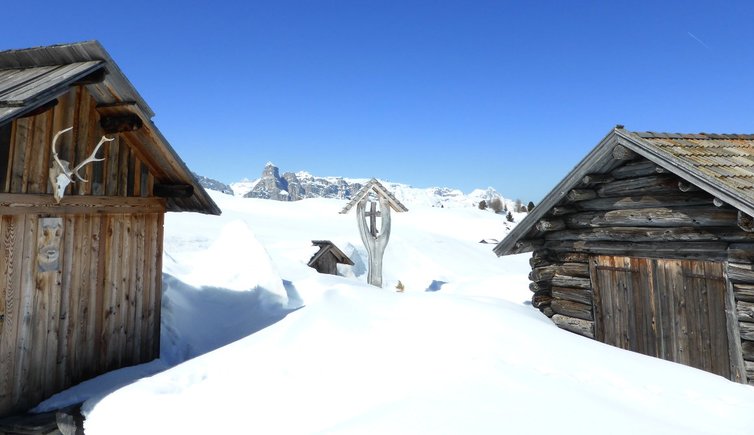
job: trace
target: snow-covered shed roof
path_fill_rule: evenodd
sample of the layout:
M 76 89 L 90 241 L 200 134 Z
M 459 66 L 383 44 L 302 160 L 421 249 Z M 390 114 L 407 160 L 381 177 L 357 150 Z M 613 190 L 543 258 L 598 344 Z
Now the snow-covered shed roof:
M 614 154 L 635 153 L 722 201 L 749 215 L 754 217 L 754 134 L 713 134 L 703 133 L 693 134 L 675 133 L 631 132 L 618 125 L 604 137 L 595 147 L 494 249 L 498 256 L 530 251 L 531 247 L 524 240 L 537 238 L 536 223 L 555 206 L 566 199 L 567 193 L 584 183 L 585 177 L 595 174 L 605 174 L 621 164 L 621 160 L 615 159 Z

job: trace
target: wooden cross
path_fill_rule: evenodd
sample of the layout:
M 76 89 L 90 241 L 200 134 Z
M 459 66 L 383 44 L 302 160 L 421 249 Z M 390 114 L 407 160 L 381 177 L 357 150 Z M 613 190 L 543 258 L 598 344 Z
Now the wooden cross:
M 364 215 L 369 218 L 369 231 L 372 237 L 376 237 L 378 232 L 376 222 L 377 224 L 377 217 L 381 217 L 381 212 L 376 210 L 377 202 L 375 201 L 370 201 L 370 210 Z

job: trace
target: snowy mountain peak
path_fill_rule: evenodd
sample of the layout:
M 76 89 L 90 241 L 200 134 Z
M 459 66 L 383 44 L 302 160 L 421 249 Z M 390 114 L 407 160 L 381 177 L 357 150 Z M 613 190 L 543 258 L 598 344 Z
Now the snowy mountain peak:
M 279 168 L 271 162 L 266 162 L 259 178 L 252 180 L 246 179 L 230 184 L 234 196 L 269 199 L 284 201 L 295 201 L 308 198 L 324 198 L 349 199 L 362 188 L 369 178 L 347 178 L 335 176 L 321 177 L 306 171 L 286 172 L 281 173 Z M 500 197 L 506 209 L 512 210 L 515 204 L 513 200 L 503 198 L 494 188 L 476 189 L 467 194 L 458 189 L 443 187 L 417 188 L 406 184 L 379 180 L 383 185 L 396 195 L 397 199 L 405 204 L 439 207 L 466 207 L 477 206 L 482 200 L 487 202 Z M 206 188 L 218 190 L 211 185 L 205 185 Z

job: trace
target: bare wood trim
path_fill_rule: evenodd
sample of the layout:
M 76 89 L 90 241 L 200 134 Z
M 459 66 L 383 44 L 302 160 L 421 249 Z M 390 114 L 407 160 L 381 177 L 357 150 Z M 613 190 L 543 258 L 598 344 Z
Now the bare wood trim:
M 46 213 L 53 214 L 70 213 L 74 214 L 79 213 L 90 214 L 95 213 L 102 214 L 125 213 L 164 213 L 166 209 L 166 200 L 159 198 L 133 198 L 90 196 L 69 196 L 62 198 L 60 204 L 56 204 L 52 196 L 40 194 L 35 195 L 17 194 L 0 194 L 0 206 L 3 215 L 14 215 L 32 213 Z
M 726 287 L 725 304 L 726 329 L 728 341 L 728 348 L 730 364 L 730 372 L 731 380 L 741 383 L 747 383 L 747 376 L 744 364 L 739 323 L 736 313 L 736 305 L 733 285 L 727 277 L 727 268 L 724 268 L 723 272 L 727 285 Z

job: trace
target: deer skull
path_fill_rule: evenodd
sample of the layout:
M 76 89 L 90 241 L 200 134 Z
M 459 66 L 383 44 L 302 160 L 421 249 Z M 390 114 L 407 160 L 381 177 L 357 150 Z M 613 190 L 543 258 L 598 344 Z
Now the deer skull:
M 105 160 L 103 158 L 98 160 L 95 156 L 101 146 L 106 142 L 113 141 L 115 138 L 107 138 L 104 134 L 94 149 L 91 155 L 72 169 L 71 170 L 69 161 L 59 159 L 55 147 L 56 142 L 60 135 L 72 130 L 73 126 L 59 131 L 54 135 L 51 146 L 52 150 L 52 156 L 54 160 L 49 170 L 49 179 L 53 189 L 53 193 L 56 203 L 60 203 L 64 195 L 65 190 L 69 184 L 75 182 L 74 177 L 83 182 L 89 182 L 85 179 L 77 172 L 88 163 Z

